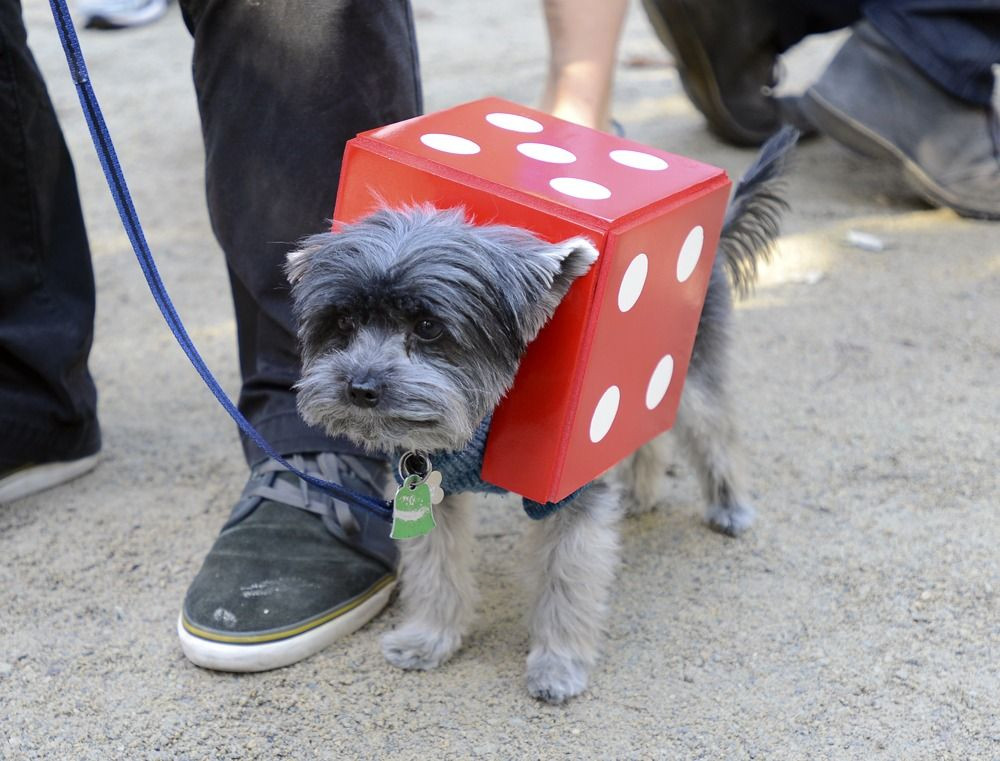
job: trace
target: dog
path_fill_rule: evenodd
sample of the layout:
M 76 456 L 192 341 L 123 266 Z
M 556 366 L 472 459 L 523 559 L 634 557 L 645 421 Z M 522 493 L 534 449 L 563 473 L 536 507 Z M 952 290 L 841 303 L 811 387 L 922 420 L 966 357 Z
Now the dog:
M 598 257 L 593 245 L 583 237 L 550 244 L 521 229 L 497 225 L 475 226 L 460 211 L 418 206 L 400 210 L 383 209 L 337 232 L 308 237 L 286 263 L 304 368 L 297 389 L 297 406 L 303 419 L 335 436 L 344 435 L 372 452 L 462 450 L 511 385 L 521 357 L 573 283 Z M 648 444 L 581 493 L 569 506 L 530 526 L 528 559 L 536 585 L 526 683 L 532 697 L 559 704 L 584 690 L 599 653 L 619 551 L 619 523 L 623 513 L 649 510 L 662 500 L 668 464 L 662 437 Z M 737 186 L 727 210 L 674 430 L 689 454 L 705 494 L 709 526 L 734 537 L 751 526 L 754 515 L 738 465 L 739 451 L 729 398 L 728 355 L 733 292 L 746 295 L 777 236 L 784 204 L 779 179 L 798 134 L 788 129 L 771 138 Z M 392 664 L 405 669 L 433 669 L 448 660 L 459 648 L 470 626 L 477 597 L 472 572 L 474 493 L 449 494 L 436 509 L 437 527 L 426 535 L 400 543 L 402 624 L 384 636 L 381 649 Z

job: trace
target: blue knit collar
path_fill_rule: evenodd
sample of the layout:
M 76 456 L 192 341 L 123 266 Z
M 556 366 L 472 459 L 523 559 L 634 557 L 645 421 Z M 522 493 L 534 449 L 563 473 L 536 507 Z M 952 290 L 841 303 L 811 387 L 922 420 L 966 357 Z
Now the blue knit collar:
M 492 414 L 488 414 L 482 421 L 465 447 L 455 451 L 437 450 L 428 453 L 433 468 L 442 474 L 442 488 L 446 494 L 466 492 L 491 493 L 499 494 L 508 492 L 507 490 L 484 481 L 481 475 L 486 442 L 492 420 Z M 536 519 L 544 518 L 573 501 L 588 486 L 584 486 L 558 502 L 539 503 L 526 498 L 522 498 L 524 508 L 529 517 Z M 397 471 L 396 476 L 398 482 L 402 482 L 401 476 Z M 403 454 L 398 452 L 397 460 Z

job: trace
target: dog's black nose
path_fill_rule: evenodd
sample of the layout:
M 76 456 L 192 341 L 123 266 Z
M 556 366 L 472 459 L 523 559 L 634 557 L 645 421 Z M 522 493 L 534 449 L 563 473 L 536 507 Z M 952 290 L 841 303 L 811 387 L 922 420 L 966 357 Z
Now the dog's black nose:
M 349 381 L 347 386 L 348 396 L 353 404 L 360 407 L 372 408 L 378 405 L 381 397 L 381 385 L 370 379 L 365 379 L 358 381 Z

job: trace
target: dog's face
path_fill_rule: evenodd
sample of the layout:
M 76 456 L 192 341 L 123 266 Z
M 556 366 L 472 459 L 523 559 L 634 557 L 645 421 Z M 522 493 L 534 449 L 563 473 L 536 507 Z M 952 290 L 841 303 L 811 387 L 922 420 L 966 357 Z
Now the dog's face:
M 419 207 L 400 211 L 383 210 L 338 232 L 315 235 L 289 256 L 287 265 L 302 352 L 303 374 L 297 386 L 299 411 L 305 421 L 333 435 L 345 435 L 371 451 L 460 449 L 511 385 L 524 349 L 550 317 L 574 280 L 587 271 L 598 255 L 591 242 L 579 237 L 557 244 L 545 243 L 522 229 L 499 226 L 477 227 L 465 221 L 461 212 Z

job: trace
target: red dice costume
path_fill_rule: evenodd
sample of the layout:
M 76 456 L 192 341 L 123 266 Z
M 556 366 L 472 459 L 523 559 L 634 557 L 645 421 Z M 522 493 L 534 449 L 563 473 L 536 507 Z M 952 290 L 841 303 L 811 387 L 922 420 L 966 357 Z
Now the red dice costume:
M 575 282 L 554 316 L 527 350 L 513 386 L 494 413 L 482 474 L 485 480 L 539 502 L 555 502 L 590 481 L 673 424 L 708 283 L 730 187 L 724 170 L 563 121 L 501 99 L 488 98 L 364 133 L 347 143 L 334 223 L 356 222 L 383 204 L 393 208 L 428 202 L 439 208 L 463 207 L 472 223 L 519 226 L 553 243 L 582 234 L 594 243 L 601 255 L 588 274 Z

